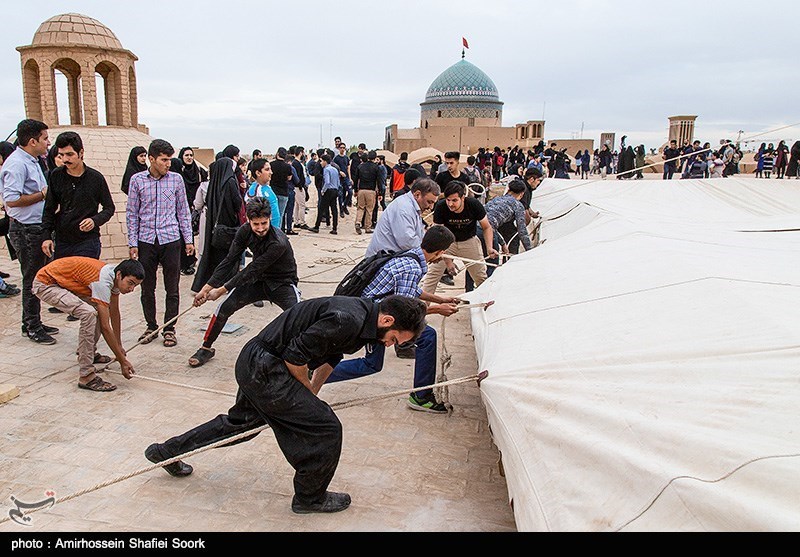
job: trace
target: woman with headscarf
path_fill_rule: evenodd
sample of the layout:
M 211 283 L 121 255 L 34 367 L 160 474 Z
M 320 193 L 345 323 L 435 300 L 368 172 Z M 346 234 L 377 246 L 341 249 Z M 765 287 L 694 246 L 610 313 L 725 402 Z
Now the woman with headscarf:
M 206 171 L 198 165 L 194 159 L 194 153 L 192 147 L 184 147 L 180 150 L 175 171 L 181 175 L 183 179 L 187 198 L 190 208 L 193 208 L 197 192 L 201 183 L 208 180 L 208 175 Z M 186 275 L 192 275 L 195 271 L 195 265 L 197 261 L 196 255 L 189 256 L 185 254 L 185 250 L 181 250 L 181 274 Z M 194 211 L 192 211 L 193 215 L 193 233 L 196 235 L 199 231 L 194 229 L 195 224 Z
M 628 172 L 635 168 L 635 154 L 633 149 L 631 146 L 627 146 L 624 151 L 619 153 L 620 162 L 618 168 L 618 174 L 625 173 L 617 177 L 620 179 L 631 179 L 632 173 Z
M 133 175 L 147 170 L 147 150 L 141 146 L 137 146 L 131 149 L 123 176 L 121 189 L 127 196 L 129 189 L 130 180 Z
M 792 145 L 790 152 L 790 157 L 789 162 L 786 173 L 786 176 L 795 176 L 800 180 L 800 139 Z
M 781 140 L 778 145 L 775 152 L 775 169 L 777 173 L 777 178 L 782 180 L 785 175 L 786 169 L 788 165 L 789 154 L 789 150 L 784 140 Z
M 235 172 L 236 161 L 226 157 L 222 157 L 210 165 L 210 175 L 208 189 L 205 202 L 206 210 L 205 229 L 200 232 L 204 235 L 203 250 L 194 278 L 192 292 L 199 292 L 211 277 L 218 264 L 224 259 L 228 252 L 228 246 L 215 247 L 212 241 L 212 232 L 217 224 L 229 227 L 237 227 L 245 222 L 242 218 L 244 206 Z
M 228 145 L 223 149 L 222 154 L 223 157 L 229 158 L 235 161 L 238 161 L 240 153 L 239 148 L 233 145 Z
M 58 152 L 58 148 L 53 144 L 48 151 L 46 159 L 46 166 L 47 170 L 45 173 L 45 177 L 48 183 L 50 174 L 57 168 L 63 165 L 62 159 Z
M 635 167 L 637 170 L 636 175 L 636 179 L 644 179 L 642 168 L 646 165 L 646 155 L 645 146 L 640 144 L 636 147 L 635 152 Z
M 756 153 L 754 157 L 756 163 L 755 178 L 763 178 L 764 155 L 766 151 L 766 143 L 762 143 Z

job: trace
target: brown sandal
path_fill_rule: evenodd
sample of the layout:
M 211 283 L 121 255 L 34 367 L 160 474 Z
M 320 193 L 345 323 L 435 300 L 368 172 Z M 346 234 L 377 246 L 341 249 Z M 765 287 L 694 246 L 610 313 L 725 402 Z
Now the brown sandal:
M 97 352 L 94 356 L 93 361 L 94 364 L 107 364 L 112 362 L 114 360 L 109 356 L 98 353 Z
M 155 337 L 156 330 L 147 329 L 138 339 L 139 344 L 147 344 L 151 342 Z
M 101 379 L 101 378 L 97 376 L 93 379 L 85 384 L 79 382 L 78 387 L 83 389 L 90 390 L 98 392 L 107 392 L 116 390 L 116 385 L 114 385 Z
M 163 345 L 167 347 L 173 347 L 177 344 L 177 340 L 174 331 L 165 331 L 163 334 Z

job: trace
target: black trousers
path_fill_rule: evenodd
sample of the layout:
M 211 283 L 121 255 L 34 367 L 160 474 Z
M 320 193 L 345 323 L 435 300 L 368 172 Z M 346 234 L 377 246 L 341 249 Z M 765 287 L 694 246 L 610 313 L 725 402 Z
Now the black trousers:
M 186 243 L 181 239 L 180 265 L 180 270 L 185 270 L 196 266 L 197 260 L 196 254 L 188 255 L 186 254 L 185 249 Z M 193 244 L 196 245 L 196 244 L 193 239 Z
M 317 190 L 318 194 L 317 199 L 317 210 L 319 215 L 323 195 L 322 192 L 322 186 L 315 186 Z M 324 218 L 326 225 L 330 225 L 330 215 L 329 211 L 324 214 Z
M 39 298 L 32 294 L 31 290 L 33 281 L 38 271 L 47 263 L 47 259 L 41 247 L 43 241 L 41 224 L 22 224 L 15 220 L 11 220 L 9 227 L 8 238 L 17 254 L 22 276 L 22 332 L 38 330 L 42 325 L 40 314 L 41 307 Z
M 212 316 L 204 338 L 203 346 L 210 349 L 221 333 L 230 316 L 240 309 L 254 302 L 264 300 L 269 301 L 285 310 L 300 302 L 299 292 L 294 284 L 281 284 L 274 288 L 270 288 L 264 281 L 236 287 L 228 293 L 225 299 L 220 303 Z
M 318 229 L 323 218 L 325 218 L 329 210 L 332 217 L 333 223 L 332 230 L 337 230 L 338 222 L 338 215 L 339 191 L 336 189 L 329 189 L 323 193 L 321 200 L 318 203 L 317 216 L 315 226 Z
M 141 285 L 141 302 L 144 316 L 147 323 L 147 328 L 155 331 L 158 327 L 156 316 L 156 303 L 155 292 L 157 281 L 157 273 L 159 264 L 162 268 L 164 287 L 166 292 L 164 322 L 168 322 L 179 314 L 179 305 L 180 255 L 183 243 L 180 239 L 161 245 L 156 240 L 155 244 L 139 242 L 138 246 L 139 252 L 138 258 L 145 270 L 145 277 Z M 176 325 L 172 323 L 164 328 L 164 331 L 174 331 Z
M 243 347 L 235 366 L 235 375 L 239 388 L 235 403 L 228 412 L 167 441 L 160 446 L 163 455 L 170 458 L 267 424 L 271 427 L 280 448 L 287 460 L 295 470 L 294 485 L 295 494 L 301 504 L 321 503 L 338 465 L 342 443 L 342 426 L 332 409 L 292 376 L 282 360 L 269 353 L 257 337 L 252 339 Z M 228 446 L 253 439 L 255 435 L 230 444 Z

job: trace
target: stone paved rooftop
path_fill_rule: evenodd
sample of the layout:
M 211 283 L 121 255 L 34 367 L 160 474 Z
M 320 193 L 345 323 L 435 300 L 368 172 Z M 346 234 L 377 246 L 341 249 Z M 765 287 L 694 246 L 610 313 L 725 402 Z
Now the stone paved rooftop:
M 449 388 L 454 411 L 448 416 L 410 411 L 402 397 L 336 411 L 344 427 L 343 453 L 330 489 L 350 492 L 354 502 L 348 510 L 334 515 L 296 515 L 290 511 L 293 472 L 268 430 L 245 444 L 204 452 L 190 460 L 196 472 L 188 478 L 172 478 L 159 469 L 32 514 L 32 528 L 9 522 L 0 524 L 0 532 L 211 531 L 244 532 L 374 531 L 419 532 L 505 532 L 517 530 L 477 385 L 471 382 Z M 228 410 L 232 397 L 139 379 L 127 381 L 115 373 L 105 374 L 120 387 L 113 393 L 95 393 L 77 389 L 76 349 L 78 324 L 43 310 L 44 322 L 62 328 L 54 346 L 38 346 L 20 335 L 20 298 L 0 299 L 0 384 L 17 385 L 21 395 L 0 406 L 2 429 L 0 498 L 9 509 L 12 495 L 23 501 L 40 501 L 47 489 L 62 497 L 150 465 L 142 453 L 148 444 L 166 439 Z M 244 326 L 237 332 L 220 336 L 216 357 L 203 367 L 191 370 L 185 361 L 198 347 L 213 305 L 209 304 L 188 312 L 177 325 L 178 346 L 167 349 L 158 341 L 129 351 L 139 375 L 233 393 L 236 389 L 232 366 L 242 345 L 279 313 L 275 306 L 242 308 L 230 321 Z M 361 257 L 368 238 L 354 235 L 352 215 L 340 227 L 340 236 L 304 234 L 292 237 L 301 278 L 333 266 L 320 263 L 326 258 Z M 411 364 L 388 351 L 385 369 L 372 377 L 325 386 L 320 396 L 331 404 L 402 389 L 411 385 Z M 476 360 L 468 316 L 465 311 L 448 322 L 447 341 L 454 362 L 447 375 L 452 379 L 476 373 Z M 130 347 L 145 328 L 137 292 L 122 297 L 123 345 Z M 334 284 L 300 283 L 304 299 L 332 293 Z M 12 274 L 11 282 L 21 283 L 19 266 L 0 253 L 0 269 Z M 349 266 L 308 279 L 320 282 L 338 282 Z M 189 307 L 191 277 L 181 277 L 181 309 Z M 158 283 L 158 308 L 163 312 L 163 291 Z M 438 329 L 442 317 L 434 316 L 430 322 Z M 101 339 L 100 352 L 111 353 Z

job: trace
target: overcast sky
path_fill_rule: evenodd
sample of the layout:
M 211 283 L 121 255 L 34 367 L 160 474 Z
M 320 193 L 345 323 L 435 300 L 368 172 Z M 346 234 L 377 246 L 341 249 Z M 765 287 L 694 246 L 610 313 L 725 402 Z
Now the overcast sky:
M 331 135 L 380 149 L 386 125 L 415 128 L 426 89 L 441 72 L 461 58 L 461 36 L 468 39 L 467 59 L 491 76 L 504 103 L 504 126 L 545 117 L 547 140 L 582 136 L 597 141 L 604 130 L 629 135 L 628 143 L 657 147 L 666 139 L 669 115 L 697 113 L 696 137 L 713 144 L 742 130 L 745 137 L 800 122 L 800 67 L 799 63 L 800 5 L 793 0 L 704 2 L 682 0 L 647 2 L 627 0 L 519 1 L 409 1 L 365 2 L 338 1 L 272 2 L 185 0 L 122 2 L 114 0 L 40 1 L 6 6 L 0 24 L 0 133 L 5 137 L 24 116 L 19 52 L 14 47 L 30 44 L 39 23 L 59 13 L 77 12 L 99 20 L 113 31 L 125 47 L 136 54 L 140 121 L 149 126 L 151 135 L 172 141 L 176 148 L 187 145 L 219 149 L 232 142 L 246 153 L 257 147 L 271 154 L 279 146 L 329 144 Z M 800 126 L 760 136 L 757 140 L 800 139 Z

